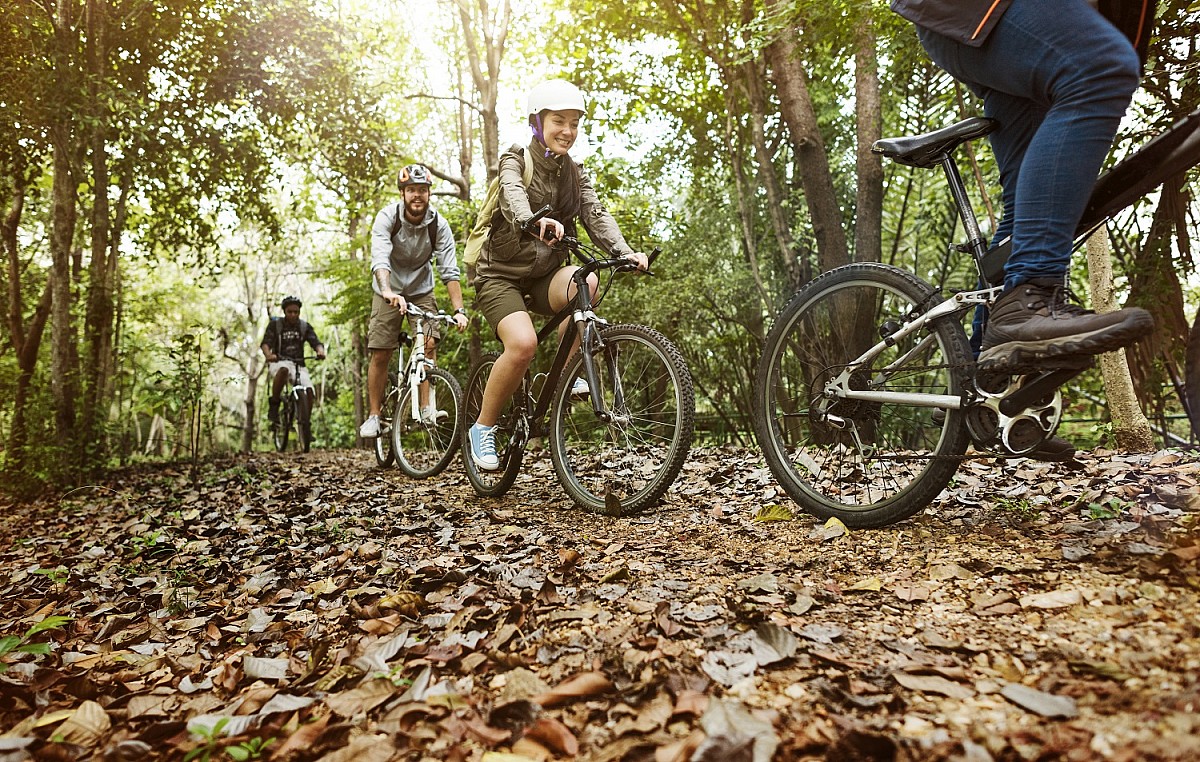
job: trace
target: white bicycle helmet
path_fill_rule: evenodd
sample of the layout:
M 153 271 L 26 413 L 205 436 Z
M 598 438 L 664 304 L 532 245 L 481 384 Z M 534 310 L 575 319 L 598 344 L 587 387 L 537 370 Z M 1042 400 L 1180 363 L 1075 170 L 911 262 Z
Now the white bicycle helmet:
M 582 114 L 586 113 L 585 99 L 580 89 L 570 82 L 560 79 L 552 79 L 541 83 L 531 89 L 528 95 L 528 107 L 527 111 L 530 116 L 535 116 L 546 110 L 554 111 L 569 110 L 577 110 Z

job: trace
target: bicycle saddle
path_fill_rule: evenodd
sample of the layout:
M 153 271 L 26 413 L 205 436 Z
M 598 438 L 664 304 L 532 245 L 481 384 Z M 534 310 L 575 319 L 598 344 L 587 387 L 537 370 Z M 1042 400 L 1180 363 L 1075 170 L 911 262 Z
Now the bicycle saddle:
M 923 168 L 935 167 L 954 149 L 962 143 L 988 134 L 1000 126 L 997 120 L 981 117 L 973 117 L 935 131 L 921 135 L 882 139 L 873 143 L 871 152 L 885 156 L 905 165 Z

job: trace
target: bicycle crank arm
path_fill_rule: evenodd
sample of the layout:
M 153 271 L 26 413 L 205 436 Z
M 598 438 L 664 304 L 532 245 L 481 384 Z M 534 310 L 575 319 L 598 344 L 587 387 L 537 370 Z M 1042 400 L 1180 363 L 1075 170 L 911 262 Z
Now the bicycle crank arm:
M 1090 363 L 1079 368 L 1054 370 L 1042 373 L 1015 392 L 1001 401 L 998 407 L 999 411 L 1008 417 L 1015 417 L 1047 396 L 1053 394 L 1060 386 L 1090 367 Z

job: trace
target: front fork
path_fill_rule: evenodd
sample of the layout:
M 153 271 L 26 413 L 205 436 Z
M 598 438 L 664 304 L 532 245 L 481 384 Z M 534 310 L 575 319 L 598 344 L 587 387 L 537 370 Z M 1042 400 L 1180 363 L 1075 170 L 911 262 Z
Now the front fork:
M 625 423 L 628 419 L 618 367 L 619 359 L 616 346 L 606 344 L 600 334 L 601 329 L 609 324 L 590 310 L 576 310 L 573 316 L 581 337 L 579 347 L 585 378 L 591 391 L 589 395 L 593 411 L 597 418 L 607 423 Z M 601 390 L 606 388 L 611 391 L 613 402 L 612 409 L 606 408 Z M 606 372 L 603 378 L 596 362 L 597 357 L 602 358 Z

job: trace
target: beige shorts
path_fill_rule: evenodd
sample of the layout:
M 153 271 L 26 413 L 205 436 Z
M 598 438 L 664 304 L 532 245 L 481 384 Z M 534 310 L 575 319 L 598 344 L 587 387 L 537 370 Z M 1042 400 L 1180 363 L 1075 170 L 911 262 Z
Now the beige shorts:
M 313 388 L 307 368 L 289 360 L 281 360 L 269 363 L 269 376 L 272 380 L 277 376 L 280 370 L 286 369 L 288 372 L 288 381 L 294 386 L 298 386 L 304 388 Z
M 378 294 L 373 294 L 372 307 L 368 330 L 368 349 L 395 350 L 399 345 L 399 335 L 404 329 L 405 315 L 401 315 L 398 309 L 390 305 Z M 437 312 L 437 305 L 432 292 L 410 298 L 406 297 L 406 302 L 415 305 L 425 311 Z M 440 323 L 426 320 L 425 327 L 426 336 L 432 338 L 436 341 L 440 339 Z M 411 333 L 415 335 L 415 325 L 409 316 L 409 322 L 412 329 Z
M 556 269 L 541 277 L 513 280 L 492 277 L 478 278 L 476 282 L 476 292 L 475 307 L 484 317 L 495 333 L 500 322 L 509 315 L 517 312 L 530 311 L 541 315 L 552 316 L 555 311 L 550 307 L 549 292 L 551 282 L 560 269 Z

